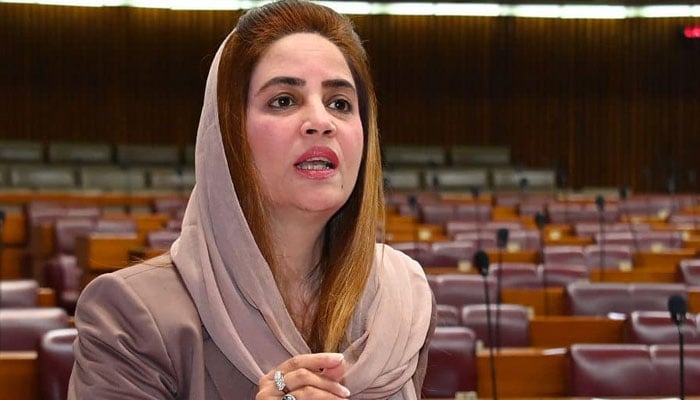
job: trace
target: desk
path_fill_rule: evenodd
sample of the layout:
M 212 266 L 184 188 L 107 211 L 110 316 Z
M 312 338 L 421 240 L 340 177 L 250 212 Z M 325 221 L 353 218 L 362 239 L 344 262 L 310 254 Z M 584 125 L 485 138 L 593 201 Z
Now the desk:
M 37 353 L 33 351 L 0 351 L 0 392 L 0 400 L 34 400 L 39 398 L 38 387 L 39 389 L 38 378 Z
M 649 266 L 635 267 L 628 271 L 613 269 L 606 269 L 602 272 L 601 269 L 595 269 L 590 272 L 589 277 L 592 282 L 610 282 L 633 283 L 676 283 L 680 282 L 676 265 L 671 266 Z
M 557 397 L 566 396 L 568 388 L 568 358 L 566 349 L 562 348 L 549 349 L 527 348 L 505 348 L 494 352 L 498 397 Z M 477 391 L 480 398 L 492 396 L 489 350 L 483 350 L 477 353 Z
M 502 288 L 501 296 L 502 302 L 508 304 L 521 304 L 532 309 L 535 315 L 564 315 L 568 314 L 568 309 L 565 292 L 563 287 L 549 287 L 545 289 L 506 288 Z
M 681 260 L 685 259 L 694 258 L 697 254 L 697 250 L 692 248 L 681 248 L 677 249 L 666 249 L 658 252 L 648 251 L 640 251 L 635 253 L 633 265 L 637 267 L 654 266 L 652 267 L 672 266 L 676 266 Z
M 534 316 L 530 321 L 530 346 L 544 348 L 567 347 L 575 343 L 622 343 L 624 338 L 625 321 L 595 316 Z
M 127 266 L 131 264 L 129 253 L 130 249 L 136 248 L 144 244 L 137 234 L 112 234 L 94 233 L 89 235 L 76 238 L 76 252 L 77 264 L 84 272 L 82 285 L 84 286 L 101 273 L 111 272 Z

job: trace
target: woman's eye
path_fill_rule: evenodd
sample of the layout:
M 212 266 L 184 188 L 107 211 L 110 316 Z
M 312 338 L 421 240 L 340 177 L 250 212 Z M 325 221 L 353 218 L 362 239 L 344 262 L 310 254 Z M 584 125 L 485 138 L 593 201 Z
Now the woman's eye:
M 350 102 L 344 99 L 335 99 L 330 103 L 329 108 L 344 112 L 350 112 L 352 109 Z
M 276 108 L 285 108 L 290 106 L 294 104 L 294 103 L 293 99 L 289 96 L 281 96 L 274 98 L 269 104 L 271 107 Z

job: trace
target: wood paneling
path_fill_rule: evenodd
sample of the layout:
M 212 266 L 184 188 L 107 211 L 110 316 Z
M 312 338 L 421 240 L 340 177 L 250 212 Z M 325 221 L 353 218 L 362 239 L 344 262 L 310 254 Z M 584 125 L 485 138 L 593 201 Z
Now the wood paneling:
M 700 45 L 681 39 L 680 26 L 700 22 L 699 18 L 600 20 L 410 16 L 357 16 L 353 18 L 370 54 L 380 102 L 380 125 L 384 144 L 510 145 L 515 163 L 530 166 L 556 166 L 567 172 L 570 186 L 627 185 L 638 191 L 665 189 L 667 176 L 675 172 L 679 190 L 697 190 L 697 150 L 700 146 Z M 174 143 L 193 143 L 207 69 L 217 46 L 235 23 L 238 11 L 181 11 L 116 7 L 93 8 L 0 4 L 0 40 L 4 62 L 0 64 L 0 116 L 3 138 L 41 140 L 101 140 L 109 142 Z

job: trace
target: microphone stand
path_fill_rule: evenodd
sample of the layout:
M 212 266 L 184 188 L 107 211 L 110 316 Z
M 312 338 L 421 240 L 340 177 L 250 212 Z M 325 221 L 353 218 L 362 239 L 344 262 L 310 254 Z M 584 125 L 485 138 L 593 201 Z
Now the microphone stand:
M 667 185 L 671 200 L 671 207 L 670 205 L 669 215 L 673 214 L 676 207 L 677 200 L 675 195 L 676 191 L 676 184 L 674 175 L 671 175 L 668 180 Z M 676 236 L 673 231 L 670 238 L 671 243 L 670 244 L 671 248 L 675 248 Z
M 543 299 L 544 311 L 544 315 L 547 316 L 549 315 L 547 289 L 548 285 L 547 278 L 547 269 L 545 265 L 544 254 L 544 227 L 546 223 L 546 219 L 545 215 L 541 212 L 537 212 L 535 215 L 535 222 L 537 226 L 539 233 L 539 244 L 540 248 L 539 252 L 541 265 L 542 275 L 542 282 L 544 298 Z
M 477 250 L 481 250 L 481 241 L 480 237 L 481 233 L 481 229 L 480 224 L 481 224 L 478 199 L 479 199 L 479 193 L 480 191 L 478 187 L 475 186 L 471 188 L 471 192 L 473 200 L 474 206 L 474 212 L 476 228 L 476 246 Z
M 637 238 L 636 229 L 632 221 L 629 213 L 627 204 L 628 192 L 627 188 L 623 186 L 619 188 L 619 195 L 622 205 L 623 214 L 627 222 L 628 227 L 632 236 L 634 248 L 635 253 L 639 251 L 638 239 Z
M 679 351 L 679 367 L 680 373 L 679 382 L 680 400 L 684 400 L 685 396 L 684 360 L 684 336 L 682 330 L 682 326 L 686 316 L 687 310 L 687 303 L 686 299 L 679 295 L 672 295 L 668 300 L 668 307 L 672 320 L 677 327 L 678 331 Z
M 502 274 L 503 254 L 508 242 L 508 229 L 502 228 L 497 231 L 498 262 L 497 285 L 496 314 L 496 321 L 495 325 L 496 335 L 496 348 L 500 353 L 501 346 L 500 323 L 500 315 L 502 299 Z
M 489 340 L 489 352 L 490 368 L 492 392 L 492 399 L 497 400 L 498 398 L 497 391 L 495 358 L 493 350 L 494 344 L 494 340 L 493 329 L 491 320 L 491 316 L 489 295 L 488 280 L 489 258 L 487 253 L 482 250 L 480 250 L 475 253 L 473 262 L 477 267 L 483 279 L 484 292 L 486 311 L 488 336 Z
M 596 196 L 596 205 L 598 209 L 599 217 L 599 232 L 600 236 L 599 243 L 599 254 L 600 282 L 604 282 L 605 266 L 605 253 L 604 246 L 605 242 L 604 235 L 605 234 L 604 229 L 604 211 L 605 201 L 602 195 Z

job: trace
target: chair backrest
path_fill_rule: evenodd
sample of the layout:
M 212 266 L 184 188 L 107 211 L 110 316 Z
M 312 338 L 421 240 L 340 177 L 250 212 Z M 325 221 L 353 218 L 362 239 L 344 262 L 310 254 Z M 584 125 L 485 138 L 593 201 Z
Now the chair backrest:
M 430 252 L 427 254 L 423 254 L 423 258 L 419 260 L 424 267 L 437 266 L 445 266 L 458 267 L 462 264 L 471 262 L 474 252 L 474 246 L 471 242 L 449 241 L 447 242 L 434 242 L 430 247 Z
M 529 317 L 527 307 L 517 304 L 492 304 L 489 306 L 490 314 L 490 320 L 494 342 L 492 343 L 489 336 L 489 321 L 487 312 L 487 308 L 485 304 L 463 306 L 461 313 L 461 324 L 473 330 L 476 334 L 477 338 L 483 342 L 485 346 L 516 347 L 524 347 L 529 346 Z
M 456 393 L 461 392 L 472 391 L 476 389 L 476 374 L 475 335 L 473 331 L 465 327 L 448 327 L 438 326 L 435 330 L 429 345 L 428 354 L 427 369 L 423 387 L 423 393 L 425 397 L 442 398 L 455 398 Z
M 656 344 L 673 344 L 678 343 L 679 337 L 678 329 L 674 322 L 672 321 L 668 312 L 660 311 L 635 311 L 630 314 L 626 321 L 626 342 L 651 345 Z M 697 322 L 694 314 L 688 313 L 684 322 L 681 327 L 685 343 L 700 343 L 700 332 L 697 331 Z
M 0 281 L 0 308 L 20 308 L 37 307 L 37 302 L 38 285 L 37 281 L 30 279 L 19 279 L 15 280 L 4 280 Z
M 578 266 L 574 265 L 542 264 L 539 268 L 542 281 L 544 286 L 553 287 L 565 287 L 571 283 L 581 281 L 589 281 L 590 277 L 588 268 L 583 265 Z
M 38 347 L 39 340 L 45 332 L 54 329 L 66 328 L 69 327 L 67 312 L 60 308 L 56 308 L 43 307 L 39 308 L 5 309 L 0 309 L 0 351 L 33 351 Z
M 46 332 L 41 339 L 38 348 L 38 354 L 37 358 L 39 377 L 39 388 L 42 400 L 65 400 L 67 397 L 68 385 L 74 361 L 73 343 L 77 336 L 77 329 L 73 328 L 67 328 L 63 329 L 57 329 Z
M 679 271 L 681 275 L 683 281 L 686 285 L 695 286 L 700 286 L 700 259 L 688 259 L 684 260 L 681 260 L 679 264 Z
M 461 320 L 460 311 L 455 306 L 443 304 L 436 304 L 437 318 L 437 326 L 460 326 Z
M 644 345 L 634 344 L 575 344 L 570 347 L 570 379 L 569 384 L 571 396 L 600 397 L 629 396 L 653 396 L 657 390 L 655 373 L 648 347 Z
M 545 246 L 543 250 L 544 263 L 548 264 L 581 265 L 587 265 L 585 256 L 583 250 L 583 246 Z
M 56 220 L 54 227 L 54 234 L 55 252 L 61 254 L 74 254 L 77 237 L 88 234 L 95 229 L 95 220 L 90 218 L 60 218 Z
M 454 220 L 456 209 L 454 204 L 446 203 L 436 203 L 434 204 L 421 204 L 419 209 L 421 221 L 428 224 L 444 225 L 447 221 Z
M 496 263 L 489 271 L 489 275 L 500 281 L 501 287 L 506 288 L 540 288 L 543 286 L 541 277 L 535 264 L 529 263 L 504 262 L 500 264 Z
M 566 291 L 570 314 L 575 315 L 606 315 L 611 312 L 624 313 L 631 312 L 632 300 L 628 284 L 620 283 L 575 282 L 573 282 L 566 287 Z
M 676 344 L 662 344 L 650 346 L 651 359 L 656 371 L 657 393 L 654 395 L 665 396 L 679 396 L 680 392 L 680 373 L 679 346 Z M 696 396 L 700 395 L 700 356 L 700 344 L 686 344 L 683 352 L 684 360 L 684 391 L 687 396 Z
M 486 303 L 486 298 L 483 277 L 478 275 L 462 274 L 446 274 L 440 275 L 436 278 L 437 288 L 435 295 L 437 304 L 446 304 L 454 306 L 460 309 L 465 305 Z M 496 283 L 493 277 L 488 277 L 486 281 L 486 286 L 489 298 L 489 302 L 494 303 L 496 300 Z
M 631 311 L 639 310 L 652 311 L 664 311 L 668 310 L 668 299 L 673 295 L 680 295 L 687 299 L 687 289 L 684 284 L 664 283 L 634 283 L 629 285 L 633 302 Z
M 584 247 L 584 255 L 588 268 L 598 268 L 602 267 L 608 269 L 620 269 L 626 266 L 631 267 L 633 260 L 633 254 L 632 249 L 633 247 L 625 245 L 603 244 L 593 244 Z

